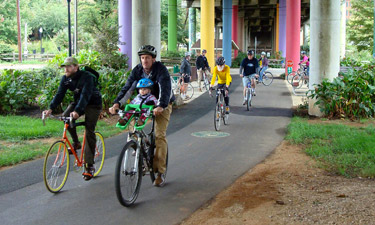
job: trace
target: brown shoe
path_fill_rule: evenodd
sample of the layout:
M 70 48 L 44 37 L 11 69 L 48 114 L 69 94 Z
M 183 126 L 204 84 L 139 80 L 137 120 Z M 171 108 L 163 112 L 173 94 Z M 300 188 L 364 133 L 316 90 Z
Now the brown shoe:
M 157 187 L 161 187 L 164 186 L 165 182 L 165 178 L 164 174 L 158 173 L 158 174 L 155 180 L 154 181 L 153 185 Z
M 74 149 L 76 152 L 76 154 L 78 150 L 82 148 L 81 143 L 79 142 L 75 142 L 72 144 Z M 68 150 L 69 154 L 73 154 L 73 153 L 69 147 Z

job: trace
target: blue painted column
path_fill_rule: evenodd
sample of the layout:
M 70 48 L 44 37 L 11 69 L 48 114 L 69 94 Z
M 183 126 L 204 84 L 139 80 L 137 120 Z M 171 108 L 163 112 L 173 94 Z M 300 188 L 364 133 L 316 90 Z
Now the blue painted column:
M 191 47 L 196 41 L 196 9 L 194 8 L 189 8 L 189 48 L 188 48 L 191 53 L 192 53 Z
M 226 64 L 226 65 L 231 66 L 231 62 L 232 54 L 231 50 L 232 50 L 231 46 L 232 32 L 232 0 L 223 0 L 223 57 L 225 58 Z
M 118 3 L 118 12 L 119 34 L 119 50 L 122 54 L 126 54 L 128 57 L 128 65 L 131 70 L 132 66 L 132 14 L 132 0 L 119 0 Z
M 283 52 L 282 53 L 282 57 L 286 58 L 286 0 L 280 0 L 279 7 L 279 51 Z

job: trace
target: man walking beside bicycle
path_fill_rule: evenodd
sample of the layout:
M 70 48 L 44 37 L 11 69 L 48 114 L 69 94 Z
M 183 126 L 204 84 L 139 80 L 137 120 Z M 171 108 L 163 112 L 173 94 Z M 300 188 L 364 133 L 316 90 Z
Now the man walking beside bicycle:
M 265 52 L 262 52 L 261 54 L 261 58 L 259 60 L 260 68 L 261 66 L 259 73 L 259 81 L 260 83 L 263 82 L 263 75 L 268 68 L 268 64 L 269 62 Z
M 132 86 L 134 82 L 137 82 L 143 78 L 148 78 L 154 82 L 154 87 L 151 93 L 158 99 L 158 105 L 154 108 L 153 112 L 155 116 L 155 139 L 156 149 L 154 157 L 153 168 L 157 175 L 153 185 L 160 187 L 165 184 L 164 174 L 166 170 L 167 144 L 166 133 L 172 109 L 172 104 L 175 98 L 174 97 L 171 86 L 171 79 L 167 68 L 160 62 L 156 60 L 157 52 L 154 46 L 148 45 L 144 45 L 139 49 L 138 53 L 141 63 L 134 67 L 125 85 L 121 90 L 114 102 L 114 105 L 109 110 L 111 114 L 116 114 L 116 110 L 120 108 L 120 100 L 122 99 Z
M 253 90 L 254 97 L 256 94 L 255 89 L 256 85 L 255 78 L 257 76 L 256 72 L 259 66 L 258 61 L 254 56 L 254 51 L 250 49 L 247 53 L 247 57 L 242 60 L 240 67 L 240 77 L 242 78 L 243 82 L 243 97 L 244 95 L 243 105 L 245 105 L 247 100 L 246 97 L 246 89 L 249 82 L 251 82 L 251 87 Z
M 188 52 L 186 52 L 181 64 L 180 71 L 181 76 L 180 80 L 182 88 L 182 91 L 181 96 L 183 100 L 186 98 L 186 93 L 191 76 L 191 66 L 189 61 L 190 59 L 190 53 Z
M 84 149 L 85 171 L 82 176 L 86 180 L 90 180 L 93 176 L 95 172 L 94 161 L 96 141 L 95 129 L 102 107 L 102 96 L 95 84 L 97 78 L 92 74 L 86 71 L 80 70 L 77 59 L 71 57 L 67 57 L 61 67 L 65 68 L 65 74 L 61 79 L 57 93 L 54 97 L 50 105 L 50 109 L 42 112 L 46 116 L 51 114 L 52 110 L 56 109 L 64 99 L 67 90 L 71 90 L 74 94 L 74 102 L 69 105 L 62 115 L 65 117 L 72 117 L 77 120 L 80 116 L 85 115 L 85 127 L 87 144 Z M 73 140 L 73 146 L 75 150 L 81 149 L 81 144 L 79 141 L 76 129 L 77 128 L 69 126 L 68 130 Z
M 204 48 L 201 55 L 197 57 L 196 62 L 197 71 L 198 77 L 198 84 L 200 93 L 202 91 L 201 86 L 201 80 L 204 72 L 206 74 L 207 78 L 208 81 L 210 76 L 211 76 L 210 71 L 210 69 L 206 56 L 205 56 L 207 52 Z
M 225 65 L 225 58 L 223 57 L 219 57 L 216 62 L 217 66 L 214 67 L 213 74 L 210 87 L 212 88 L 214 86 L 216 79 L 217 76 L 218 78 L 218 83 L 217 88 L 220 89 L 224 89 L 225 91 L 223 94 L 226 107 L 226 114 L 229 114 L 230 111 L 229 106 L 229 87 L 232 81 L 232 78 L 230 74 L 230 67 L 227 65 Z M 211 90 L 210 93 L 211 95 Z

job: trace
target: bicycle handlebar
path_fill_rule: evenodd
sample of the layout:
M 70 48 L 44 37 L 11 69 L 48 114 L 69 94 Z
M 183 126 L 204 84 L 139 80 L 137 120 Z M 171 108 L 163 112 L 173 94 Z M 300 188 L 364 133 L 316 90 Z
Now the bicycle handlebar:
M 64 123 L 69 123 L 70 128 L 71 127 L 75 127 L 76 126 L 75 119 L 74 121 L 73 117 L 71 117 L 57 116 L 49 115 L 50 118 L 56 118 L 62 121 L 64 121 Z M 43 126 L 47 125 L 46 124 L 45 122 L 46 118 L 46 114 L 44 113 L 42 113 L 42 116 Z

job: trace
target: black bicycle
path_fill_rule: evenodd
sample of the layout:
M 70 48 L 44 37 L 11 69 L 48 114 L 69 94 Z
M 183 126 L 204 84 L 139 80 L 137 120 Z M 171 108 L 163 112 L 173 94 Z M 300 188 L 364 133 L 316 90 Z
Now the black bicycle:
M 153 169 L 153 162 L 155 147 L 155 135 L 154 130 L 155 122 L 155 117 L 152 112 L 154 106 L 144 105 L 141 106 L 137 105 L 127 104 L 125 110 L 126 111 L 119 111 L 118 113 L 122 119 L 126 113 L 131 113 L 132 115 L 126 124 L 123 126 L 117 123 L 117 127 L 124 129 L 130 126 L 131 131 L 129 131 L 127 141 L 118 158 L 115 171 L 115 184 L 116 194 L 120 204 L 127 207 L 132 205 L 136 200 L 139 194 L 142 178 L 144 175 L 150 175 L 151 181 L 154 182 L 155 178 L 155 172 Z M 137 125 L 140 117 L 142 113 L 141 109 L 147 109 L 149 114 L 143 125 Z M 150 118 L 152 122 L 151 127 L 147 133 L 145 126 L 147 122 Z M 166 171 L 163 173 L 166 178 L 168 165 L 168 152 L 167 150 L 166 163 Z
M 214 126 L 216 131 L 219 131 L 220 129 L 221 124 L 221 120 L 223 121 L 224 125 L 228 125 L 229 115 L 230 114 L 226 113 L 225 106 L 224 97 L 225 89 L 223 88 L 217 88 L 216 91 L 216 103 L 214 113 Z M 210 91 L 210 95 L 212 98 L 212 95 Z M 210 90 L 214 90 L 213 88 Z

